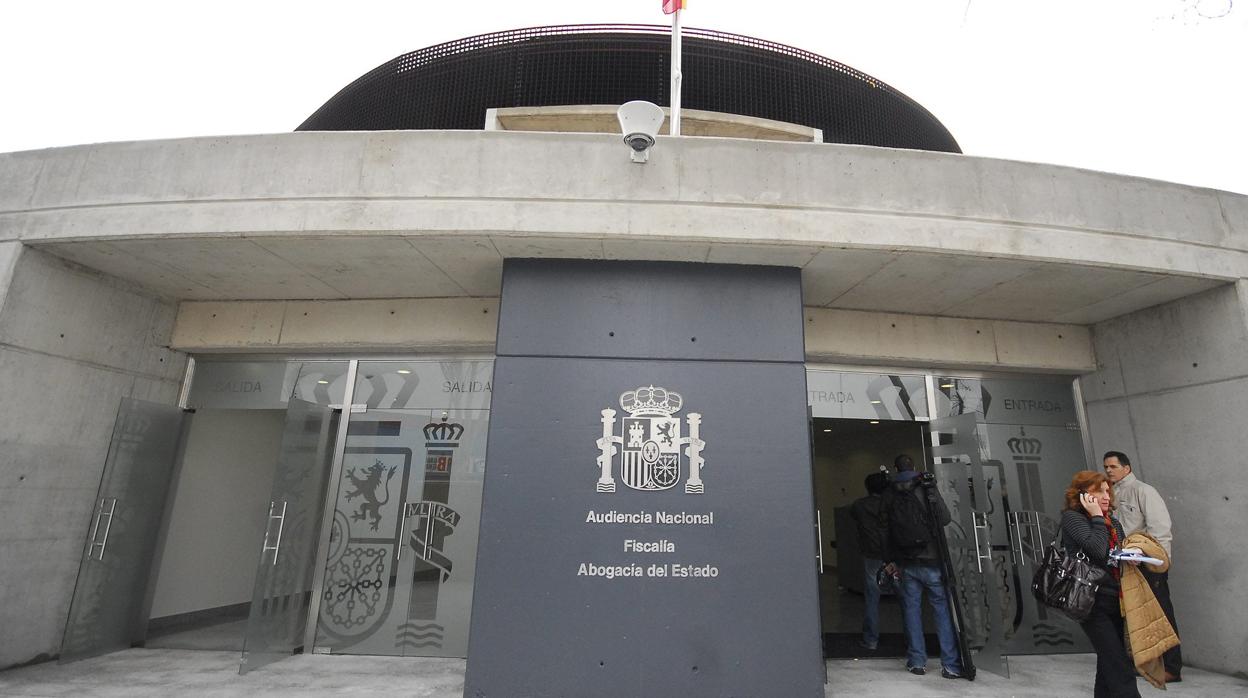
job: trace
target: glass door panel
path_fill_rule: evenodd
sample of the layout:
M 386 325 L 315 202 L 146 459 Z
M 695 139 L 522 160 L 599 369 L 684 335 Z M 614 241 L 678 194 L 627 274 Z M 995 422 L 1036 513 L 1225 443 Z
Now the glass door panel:
M 1000 483 L 995 472 L 981 460 L 977 415 L 972 412 L 931 421 L 929 428 L 934 440 L 931 452 L 938 490 L 949 508 L 952 521 L 945 529 L 953 578 L 953 606 L 956 626 L 972 656 L 963 658 L 977 669 L 1008 677 L 1008 663 L 1003 654 L 1007 610 L 1004 605 L 1000 584 L 1003 569 L 993 550 L 993 527 L 1001 513 L 993 501 L 1000 498 L 1000 491 L 992 491 L 993 482 Z
M 330 405 L 340 406 L 349 371 L 347 362 L 311 363 L 302 365 L 287 412 L 280 454 L 273 484 L 266 531 L 262 545 L 239 673 L 244 673 L 292 654 L 303 645 L 326 491 L 341 413 Z
M 182 427 L 183 412 L 175 406 L 123 399 L 120 405 L 96 500 L 59 658 L 65 662 L 126 648 L 141 640 L 146 624 L 142 609 Z
M 1064 500 L 1064 491 L 1074 472 L 1087 468 L 1072 386 L 1065 382 L 1007 379 L 941 379 L 937 403 L 937 415 L 974 415 L 976 422 L 975 438 L 983 466 L 988 500 L 986 539 L 993 561 L 1003 621 L 1003 651 L 1007 654 L 1067 653 L 1092 651 L 1087 638 L 1073 621 L 1049 611 L 1036 602 L 1030 591 L 1031 580 L 1046 548 L 1058 535 L 1060 513 Z
M 354 400 L 366 410 L 351 414 L 325 567 L 316 637 L 317 650 L 335 653 L 464 657 L 466 652 L 488 422 L 492 361 L 413 361 L 409 362 L 360 362 Z

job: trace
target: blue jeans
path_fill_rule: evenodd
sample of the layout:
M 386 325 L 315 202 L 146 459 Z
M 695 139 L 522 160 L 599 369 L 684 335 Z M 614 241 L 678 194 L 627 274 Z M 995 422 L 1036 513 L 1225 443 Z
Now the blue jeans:
M 942 580 L 940 567 L 934 564 L 910 563 L 903 570 L 901 599 L 907 643 L 907 667 L 925 667 L 927 659 L 922 620 L 921 605 L 924 589 L 927 590 L 928 601 L 932 608 L 941 651 L 942 668 L 948 671 L 958 673 L 962 671 L 957 642 L 951 616 L 951 607 L 946 588 Z
M 877 573 L 882 563 L 880 559 L 864 558 L 863 563 L 864 567 L 863 588 L 864 592 L 865 608 L 862 626 L 862 641 L 868 648 L 874 648 L 878 646 L 879 636 L 879 604 L 881 595 L 877 580 Z

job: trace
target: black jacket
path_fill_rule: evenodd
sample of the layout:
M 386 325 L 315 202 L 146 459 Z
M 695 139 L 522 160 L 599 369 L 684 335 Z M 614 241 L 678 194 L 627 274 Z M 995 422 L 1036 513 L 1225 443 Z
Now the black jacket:
M 863 558 L 882 559 L 885 547 L 886 527 L 882 527 L 880 522 L 882 497 L 878 495 L 870 495 L 854 501 L 850 509 L 850 515 L 856 524 L 860 552 Z
M 943 528 L 951 522 L 951 515 L 945 503 L 934 485 L 924 487 L 919 484 L 920 480 L 916 477 L 892 483 L 889 489 L 885 491 L 881 508 L 881 522 L 884 532 L 885 549 L 883 558 L 886 562 L 935 564 L 940 562 L 940 553 L 936 536 L 943 535 Z M 916 553 L 912 551 L 908 553 L 896 549 L 888 533 L 888 508 L 893 498 L 905 496 L 916 497 L 925 502 L 929 491 L 934 500 L 935 528 L 932 541 L 923 550 Z
M 1102 516 L 1090 517 L 1083 511 L 1064 510 L 1061 516 L 1061 538 L 1063 547 L 1068 554 L 1083 552 L 1092 564 L 1100 567 L 1111 573 L 1099 586 L 1098 593 L 1117 595 L 1119 590 L 1119 583 L 1112 574 L 1116 567 L 1110 564 L 1109 555 L 1111 551 L 1109 531 Z M 1120 544 L 1126 538 L 1121 525 L 1112 515 L 1110 520 L 1117 533 Z

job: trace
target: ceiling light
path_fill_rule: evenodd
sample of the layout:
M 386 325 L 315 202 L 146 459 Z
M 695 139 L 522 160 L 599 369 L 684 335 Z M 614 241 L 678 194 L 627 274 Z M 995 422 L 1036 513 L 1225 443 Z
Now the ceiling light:
M 878 420 L 870 420 L 869 424 L 878 424 L 881 422 Z
M 941 385 L 940 383 L 940 388 L 945 389 L 952 388 L 955 386 L 951 383 L 942 383 Z
M 873 400 L 869 402 L 872 404 L 882 404 L 882 401 L 880 400 Z
M 830 433 L 834 430 L 830 429 L 824 429 L 823 432 L 826 433 Z
M 411 374 L 411 370 L 407 369 L 399 369 L 395 373 L 407 375 L 406 374 Z
M 330 381 L 321 379 L 316 382 L 319 384 L 329 384 Z

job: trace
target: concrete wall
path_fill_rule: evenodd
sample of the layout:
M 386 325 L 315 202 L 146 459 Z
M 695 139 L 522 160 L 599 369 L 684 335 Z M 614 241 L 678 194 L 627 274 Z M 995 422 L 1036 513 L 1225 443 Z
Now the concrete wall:
M 17 262 L 23 248 L 21 242 L 0 243 L 0 309 L 3 309 L 8 291 Z
M 0 285 L 0 381 L 4 396 L 0 408 L 0 576 L 0 668 L 47 657 L 58 652 L 87 529 L 118 406 L 123 397 L 168 403 L 176 402 L 185 357 L 165 348 L 177 308 L 141 294 L 125 285 L 28 248 L 18 250 L 7 285 Z M 15 256 L 12 246 L 0 250 L 0 282 L 4 281 L 5 260 Z
M 1095 325 L 1092 332 L 1100 370 L 1082 378 L 1093 445 L 1098 454 L 1110 449 L 1125 451 L 1132 458 L 1137 476 L 1159 489 L 1174 520 L 1173 563 L 1171 586 L 1187 664 L 1229 673 L 1248 674 L 1248 558 L 1244 554 L 1244 534 L 1248 529 L 1248 476 L 1245 472 L 1245 428 L 1248 423 L 1248 281 L 1241 282 Z
M 156 618 L 248 602 L 252 598 L 259 547 L 264 533 L 269 498 L 282 437 L 285 414 L 283 410 L 200 410 L 193 414 L 179 479 L 173 494 L 173 506 L 150 616 Z

